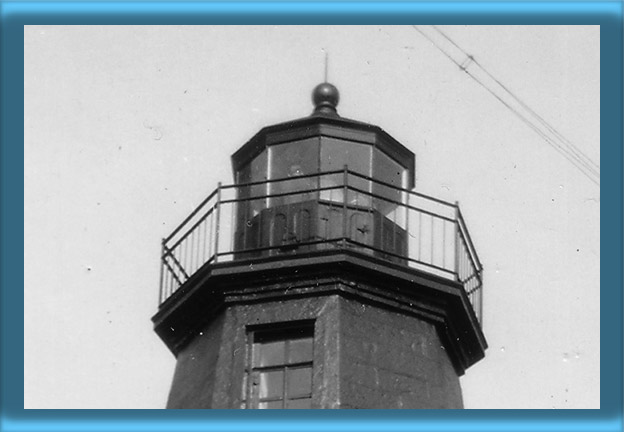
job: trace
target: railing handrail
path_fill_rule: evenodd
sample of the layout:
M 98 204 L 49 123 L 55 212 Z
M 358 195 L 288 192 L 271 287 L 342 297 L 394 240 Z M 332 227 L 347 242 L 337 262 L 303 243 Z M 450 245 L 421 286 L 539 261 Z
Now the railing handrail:
M 183 222 L 179 224 L 169 236 L 165 238 L 164 242 L 168 242 L 172 238 L 181 230 L 183 226 L 187 223 L 200 211 L 202 207 L 204 207 L 206 203 L 216 195 L 219 189 L 217 188 L 195 208 L 187 218 L 185 218 Z
M 339 174 L 342 174 L 346 171 L 343 169 L 338 170 L 324 171 L 310 174 L 300 175 L 293 177 L 284 177 L 273 179 L 268 179 L 260 181 L 239 183 L 228 185 L 223 185 L 221 189 L 235 189 L 261 185 L 265 184 L 285 182 L 301 179 L 320 177 Z M 417 197 L 422 198 L 453 208 L 457 207 L 457 204 L 453 203 L 408 189 L 397 186 L 390 183 L 378 180 L 366 175 L 347 169 L 347 174 L 387 187 L 394 189 L 399 192 L 404 192 Z M 342 185 L 337 186 L 342 188 Z M 318 191 L 318 188 L 313 189 Z
M 457 221 L 460 227 L 462 235 L 465 237 L 467 246 L 471 255 L 474 260 L 477 267 L 477 271 L 482 271 L 483 267 L 477 253 L 471 238 L 468 231 L 461 211 L 458 205 L 457 208 Z
M 289 248 L 289 244 L 275 245 L 271 239 L 269 246 L 247 242 L 246 237 L 242 237 L 243 244 L 236 245 L 235 230 L 243 219 L 233 224 L 221 220 L 222 206 L 225 218 L 239 218 L 245 215 L 236 210 L 242 203 L 309 194 L 322 205 L 329 204 L 343 207 L 341 235 L 323 236 L 293 243 L 292 247 L 341 242 L 343 249 L 348 244 L 364 248 L 374 255 L 379 254 L 393 262 L 398 261 L 402 265 L 419 268 L 442 277 L 453 277 L 462 285 L 480 319 L 482 306 L 482 266 L 458 203 L 452 203 L 375 179 L 351 170 L 345 164 L 344 169 L 276 179 L 227 185 L 219 185 L 162 241 L 160 298 L 162 303 L 170 296 L 203 265 L 220 261 L 220 257 L 231 256 L 235 259 L 242 259 L 246 253 Z M 382 246 L 375 241 L 363 243 L 347 231 L 347 218 L 350 211 L 368 212 L 383 209 L 383 215 L 397 225 L 397 216 L 402 220 L 397 227 L 416 241 L 391 237 L 391 242 L 400 241 L 405 246 Z M 293 182 L 313 178 L 320 179 L 313 185 L 304 183 L 305 189 L 279 190 L 270 191 L 268 186 L 263 190 L 241 193 L 244 189 L 254 186 Z M 322 185 L 322 177 L 341 175 L 342 179 L 335 178 L 336 184 Z M 350 181 L 353 177 L 366 180 L 370 184 L 364 189 Z M 447 242 L 447 228 L 454 225 L 455 239 Z M 335 197 L 323 195 L 323 191 L 343 191 Z M 350 203 L 351 198 L 361 196 L 368 197 L 364 202 L 357 199 Z M 416 221 L 417 231 L 412 231 L 410 220 Z M 448 254 L 454 248 L 455 257 L 447 260 Z M 261 210 L 272 207 L 266 202 L 261 204 Z M 388 231 L 392 237 L 397 235 L 396 229 Z M 391 205 L 382 207 L 376 199 Z M 374 185 L 379 185 L 386 189 L 374 189 Z M 220 231 L 224 236 L 224 242 L 220 242 Z M 239 193 L 224 193 L 233 189 Z M 421 219 L 421 214 L 432 218 Z M 412 196 L 420 199 L 409 201 Z

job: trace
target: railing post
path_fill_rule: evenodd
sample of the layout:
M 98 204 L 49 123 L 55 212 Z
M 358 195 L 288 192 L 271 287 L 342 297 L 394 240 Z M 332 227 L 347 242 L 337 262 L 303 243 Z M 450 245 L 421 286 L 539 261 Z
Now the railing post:
M 477 316 L 481 328 L 483 328 L 483 284 L 484 286 L 483 279 L 483 269 L 479 267 L 478 273 L 480 286 L 478 290 L 479 294 L 479 312 Z
M 459 251 L 461 234 L 460 235 L 459 220 L 459 202 L 455 200 L 455 215 L 454 219 L 455 243 L 454 248 L 455 246 L 455 276 L 457 281 L 461 280 L 459 275 L 460 269 L 460 265 L 459 261 L 460 259 L 460 255 Z
M 219 238 L 220 224 L 221 202 L 221 193 L 222 183 L 218 182 L 217 190 L 217 194 L 215 208 L 216 213 L 215 216 L 215 248 L 214 263 L 218 262 L 219 250 Z
M 164 260 L 165 242 L 165 238 L 162 238 L 161 241 L 160 267 L 160 272 L 159 295 L 159 304 L 163 303 L 164 299 L 165 299 L 164 286 L 163 287 L 164 281 Z
M 345 163 L 344 167 L 343 176 L 343 219 L 342 236 L 342 240 L 343 248 L 346 248 L 347 242 L 347 207 L 348 185 L 348 167 Z

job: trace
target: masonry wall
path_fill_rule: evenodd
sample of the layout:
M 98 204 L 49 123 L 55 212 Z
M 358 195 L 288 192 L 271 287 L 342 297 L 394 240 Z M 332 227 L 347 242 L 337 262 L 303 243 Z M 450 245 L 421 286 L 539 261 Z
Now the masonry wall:
M 172 409 L 181 408 L 212 408 L 212 399 L 218 366 L 219 355 L 224 325 L 224 315 L 221 315 L 197 333 L 191 343 L 178 354 L 172 385 L 168 398 L 167 407 Z
M 462 409 L 463 404 L 459 379 L 440 341 L 434 326 L 417 318 L 386 310 L 352 300 L 340 299 L 340 408 L 378 409 L 399 408 L 411 409 L 424 408 L 432 409 L 443 408 Z
M 230 306 L 214 321 L 196 333 L 194 340 L 178 354 L 177 363 L 169 398 L 167 408 L 211 408 L 216 409 L 243 408 L 245 363 L 247 359 L 247 329 L 251 326 L 276 324 L 304 320 L 314 320 L 313 395 L 313 406 L 317 408 L 338 408 L 338 360 L 338 296 L 334 295 L 247 304 L 235 304 Z

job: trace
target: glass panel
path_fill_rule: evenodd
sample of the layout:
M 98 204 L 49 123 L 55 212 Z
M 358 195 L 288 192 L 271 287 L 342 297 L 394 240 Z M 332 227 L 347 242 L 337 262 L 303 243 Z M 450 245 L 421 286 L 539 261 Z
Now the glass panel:
M 239 171 L 237 180 L 238 184 L 254 182 L 262 182 L 266 181 L 268 177 L 267 166 L 267 153 L 265 150 Z M 266 184 L 264 184 L 251 186 L 240 188 L 240 198 L 254 197 L 266 195 Z M 246 205 L 249 207 L 249 213 L 247 217 L 252 217 L 259 213 L 262 208 L 264 208 L 265 200 L 255 200 Z
M 289 369 L 287 372 L 288 376 L 287 381 L 287 393 L 289 397 L 303 396 L 311 394 L 312 384 L 312 367 L 302 367 L 304 368 Z
M 319 141 L 317 137 L 305 140 L 270 146 L 270 179 L 286 179 L 286 180 L 270 184 L 271 194 L 278 194 L 309 190 L 318 188 L 318 177 L 298 177 L 318 173 L 319 167 Z M 276 206 L 315 199 L 317 192 L 307 192 L 299 194 L 294 194 L 272 198 L 271 206 Z
M 346 164 L 349 170 L 370 177 L 371 171 L 372 146 L 365 144 L 324 137 L 321 141 L 321 171 L 325 172 L 327 171 L 342 170 Z M 365 192 L 370 192 L 370 181 L 358 177 L 350 176 L 348 183 L 349 187 L 359 189 Z M 321 187 L 332 187 L 338 185 L 344 185 L 344 178 L 342 174 L 336 174 L 338 175 L 326 176 L 321 180 Z M 367 205 L 366 200 L 368 196 L 349 189 L 347 200 L 348 204 L 359 205 Z M 343 193 L 338 189 L 333 189 L 330 191 L 325 191 L 324 198 L 334 201 L 343 201 Z
M 331 201 L 342 205 L 344 201 L 344 174 L 337 174 L 325 175 L 321 176 L 320 181 L 320 188 L 329 188 L 320 192 L 320 200 Z
M 270 398 L 283 397 L 283 378 L 284 376 L 283 371 L 274 371 L 270 372 L 263 372 L 259 373 L 259 398 Z
M 323 137 L 321 140 L 321 171 L 326 172 L 324 171 L 342 170 L 346 164 L 350 170 L 371 177 L 371 156 L 372 146 L 367 144 L 358 143 L 332 138 Z
M 298 339 L 292 340 L 289 342 L 288 363 L 295 363 L 312 361 L 312 356 L 313 338 L 306 338 L 304 339 Z
M 287 401 L 286 406 L 287 409 L 311 409 L 311 398 L 303 398 L 305 399 L 301 399 L 291 400 Z
M 259 409 L 282 409 L 283 407 L 283 401 L 278 401 L 260 402 L 258 406 Z
M 260 246 L 258 241 L 259 233 L 259 214 L 267 206 L 267 198 L 260 198 L 258 199 L 241 201 L 237 207 L 237 221 L 235 237 L 235 249 L 239 250 L 256 248 Z M 244 167 L 239 170 L 237 177 L 237 183 L 241 184 L 260 181 L 266 181 L 267 177 L 267 153 L 265 150 Z M 238 187 L 238 198 L 242 199 L 265 196 L 267 193 L 267 183 L 258 185 Z
M 407 170 L 380 150 L 375 149 L 373 163 L 373 176 L 376 180 L 387 183 L 399 188 L 404 187 L 403 180 L 405 178 L 404 173 Z M 373 183 L 373 193 L 389 199 L 393 201 L 402 202 L 402 193 L 396 189 Z M 398 206 L 386 200 L 376 199 L 373 206 L 383 214 L 387 215 Z
M 270 147 L 271 153 L 271 179 L 277 179 L 291 177 L 301 175 L 317 174 L 319 167 L 319 138 L 310 138 L 310 139 L 275 145 Z
M 277 365 L 283 365 L 285 362 L 285 341 L 273 341 L 275 342 L 254 343 L 254 358 L 253 367 L 263 367 Z

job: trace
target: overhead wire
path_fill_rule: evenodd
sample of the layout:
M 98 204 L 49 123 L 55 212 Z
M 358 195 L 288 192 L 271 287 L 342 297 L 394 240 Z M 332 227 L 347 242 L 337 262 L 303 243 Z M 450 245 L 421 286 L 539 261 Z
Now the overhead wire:
M 459 50 L 468 58 L 469 58 L 491 79 L 533 116 L 554 135 L 564 143 L 570 150 L 572 152 L 587 165 L 588 169 L 589 169 L 599 176 L 599 166 L 588 157 L 576 146 L 565 137 L 556 129 L 551 125 L 541 116 L 536 112 L 494 76 L 471 55 L 470 55 L 441 30 L 436 26 L 432 26 L 432 28 L 442 35 L 446 39 Z
M 418 25 L 411 26 L 430 42 L 450 60 L 466 73 L 476 82 L 485 89 L 550 145 L 554 149 L 563 156 L 591 181 L 600 186 L 600 173 L 599 166 L 595 163 L 576 146 L 568 140 L 542 117 L 497 79 L 476 60 L 473 55 L 469 54 L 443 32 L 435 26 L 430 26 L 461 53 L 463 57 L 461 61 L 458 60 L 431 37 L 420 29 Z M 507 97 L 511 97 L 511 101 L 505 100 L 504 96 L 498 94 L 496 90 L 479 79 L 475 74 L 467 69 L 474 63 L 486 76 L 501 88 Z M 520 106 L 526 113 L 513 106 L 513 101 Z

